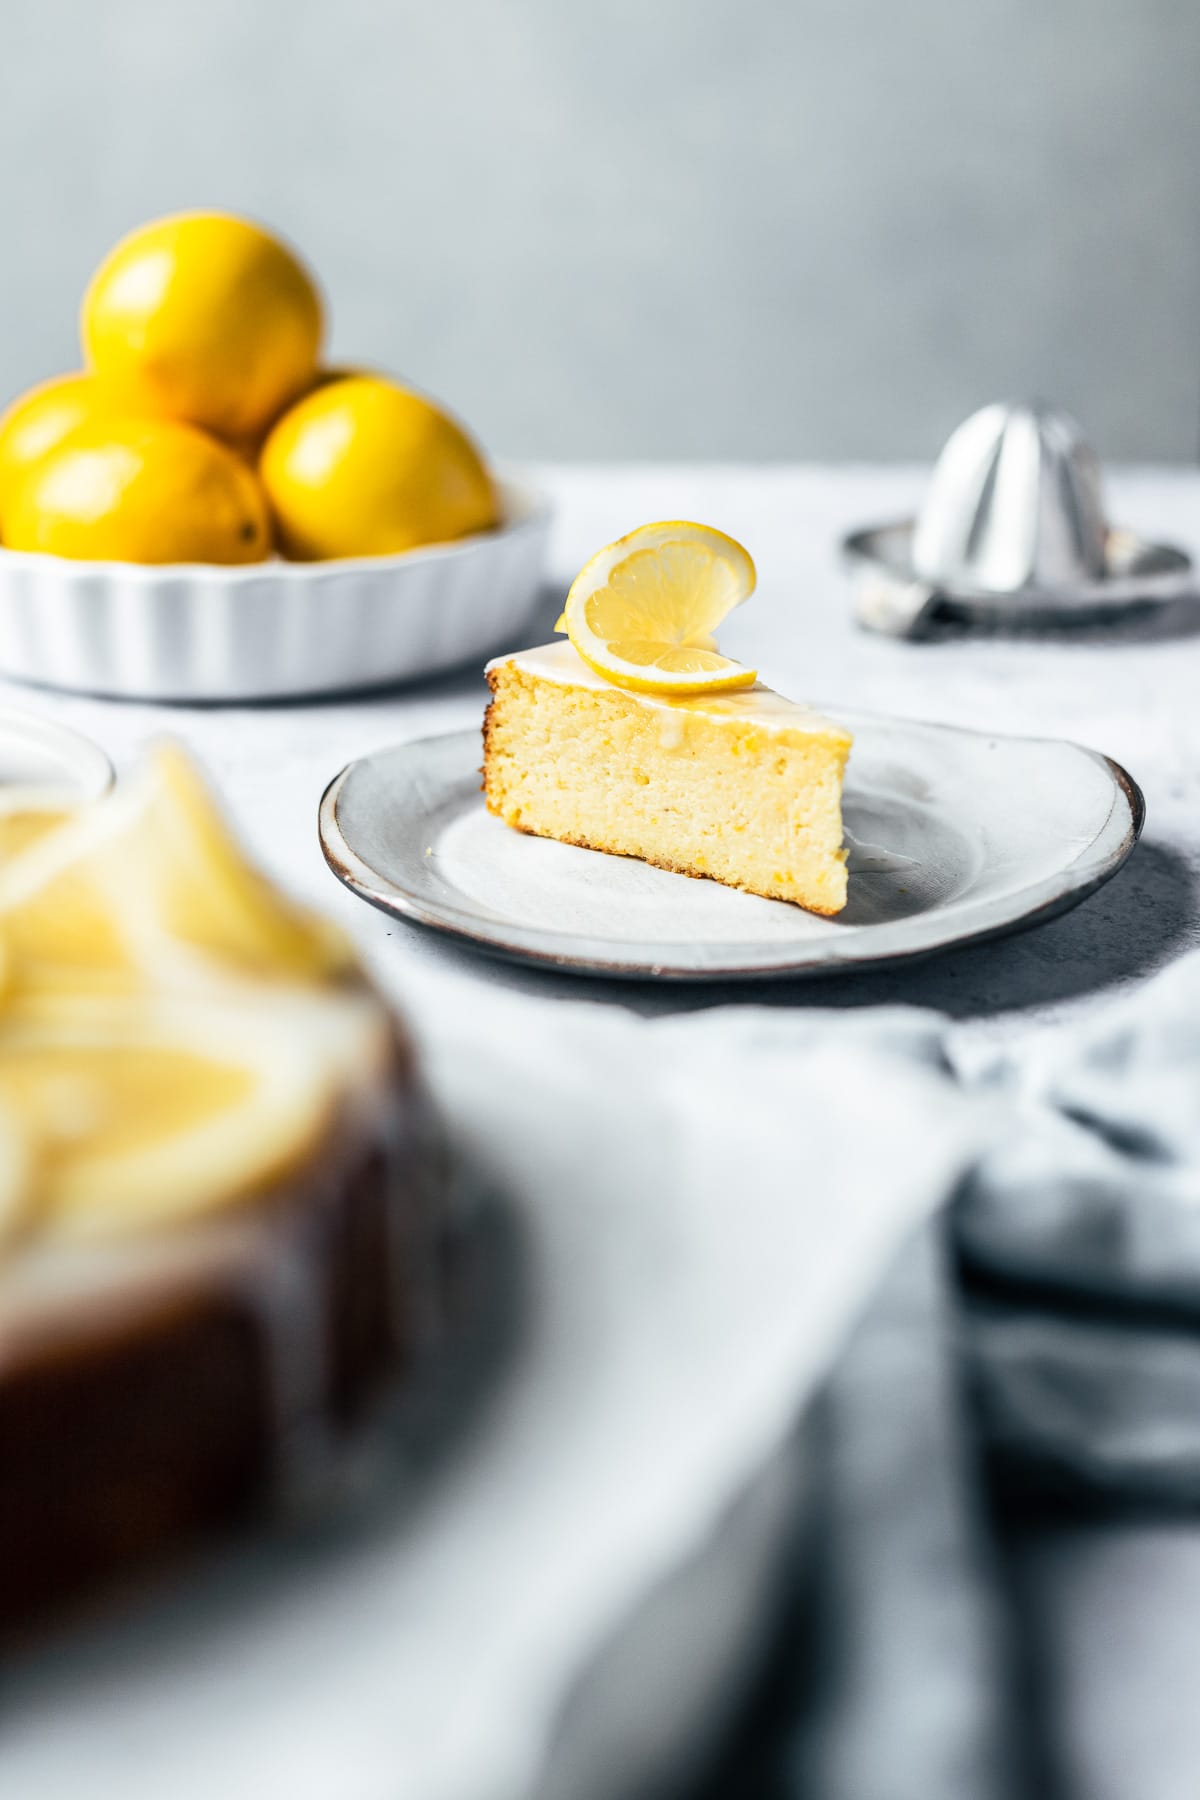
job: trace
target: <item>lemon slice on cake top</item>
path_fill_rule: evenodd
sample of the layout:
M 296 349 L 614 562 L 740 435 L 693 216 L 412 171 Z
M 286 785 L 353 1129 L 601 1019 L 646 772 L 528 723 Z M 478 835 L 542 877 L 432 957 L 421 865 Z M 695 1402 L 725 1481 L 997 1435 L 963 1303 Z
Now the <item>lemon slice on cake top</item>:
M 732 538 L 711 527 L 684 521 L 649 523 L 606 547 L 590 559 L 573 583 L 557 628 L 566 632 L 573 647 L 588 665 L 614 684 L 636 691 L 680 695 L 734 691 L 754 685 L 756 672 L 719 653 L 714 633 L 731 611 L 752 595 L 757 573 L 749 553 Z

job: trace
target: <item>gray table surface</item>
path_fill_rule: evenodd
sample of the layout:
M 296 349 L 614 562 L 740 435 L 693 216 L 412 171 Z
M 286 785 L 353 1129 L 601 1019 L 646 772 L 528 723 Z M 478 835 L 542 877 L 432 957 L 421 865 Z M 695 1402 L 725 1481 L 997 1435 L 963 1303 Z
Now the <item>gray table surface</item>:
M 170 732 L 194 746 L 222 785 L 235 818 L 262 860 L 294 889 L 340 914 L 395 987 L 409 974 L 477 985 L 482 1029 L 493 983 L 548 997 L 569 994 L 655 1012 L 752 998 L 769 1005 L 846 1007 L 898 1001 L 945 1010 L 963 1050 L 1051 1024 L 1147 977 L 1200 939 L 1200 607 L 1182 606 L 1148 625 L 1053 639 L 952 637 L 920 647 L 871 638 L 855 630 L 834 544 L 846 527 L 903 515 L 918 501 L 924 474 L 915 469 L 679 466 L 552 467 L 536 472 L 559 506 L 546 586 L 531 617 L 527 642 L 547 638 L 567 581 L 598 546 L 650 518 L 691 517 L 713 523 L 745 541 L 759 565 L 759 595 L 727 624 L 722 647 L 758 665 L 765 680 L 796 696 L 1005 731 L 1074 737 L 1123 761 L 1145 790 L 1149 820 L 1143 842 L 1126 870 L 1082 908 L 1031 933 L 895 972 L 737 990 L 602 985 L 495 964 L 369 912 L 331 880 L 316 845 L 315 812 L 322 786 L 350 758 L 394 741 L 467 726 L 479 720 L 485 693 L 478 666 L 420 687 L 323 704 L 229 709 L 164 709 L 0 688 L 4 700 L 65 719 L 98 739 L 121 766 L 148 740 Z M 1023 1541 L 1012 1561 L 1013 1588 L 1037 1645 L 1040 1675 L 1054 1695 L 1055 1758 L 1065 1792 L 1092 1800 L 1193 1800 L 1200 1786 L 1200 1716 L 1192 1692 L 1200 1655 L 1200 1527 L 1182 1523 L 1043 1530 Z M 1112 514 L 1117 521 L 1200 552 L 1200 472 L 1134 470 L 1110 479 Z

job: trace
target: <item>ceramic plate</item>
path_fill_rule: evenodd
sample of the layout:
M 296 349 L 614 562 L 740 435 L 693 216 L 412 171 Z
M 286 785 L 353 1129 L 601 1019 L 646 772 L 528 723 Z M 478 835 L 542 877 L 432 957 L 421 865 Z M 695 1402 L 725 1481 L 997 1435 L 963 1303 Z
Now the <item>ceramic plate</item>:
M 467 731 L 397 746 L 351 764 L 330 784 L 320 806 L 320 835 L 326 858 L 344 884 L 379 908 L 508 958 L 595 975 L 689 979 L 818 974 L 868 967 L 924 955 L 1037 923 L 1077 903 L 1116 871 L 1137 842 L 1145 812 L 1141 792 L 1125 770 L 1101 754 L 1061 741 L 987 735 L 838 708 L 835 715 L 855 732 L 844 803 L 851 878 L 849 903 L 836 920 L 621 858 L 521 835 L 486 813 L 480 789 L 481 736 Z

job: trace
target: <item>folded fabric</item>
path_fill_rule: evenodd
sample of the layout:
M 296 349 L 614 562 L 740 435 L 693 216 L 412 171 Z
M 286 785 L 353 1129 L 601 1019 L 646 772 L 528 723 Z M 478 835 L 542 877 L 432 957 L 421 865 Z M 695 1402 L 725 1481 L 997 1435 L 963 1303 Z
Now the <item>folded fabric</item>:
M 951 1227 L 970 1300 L 970 1353 L 985 1431 L 1014 1488 L 1187 1505 L 1200 1499 L 1200 954 L 1192 953 L 1133 994 L 1069 1024 L 1045 1030 L 962 1073 L 967 1086 L 1000 1102 L 1008 1122 L 1001 1139 L 982 1151 L 954 1201 Z
M 997 1504 L 1035 1514 L 1047 1504 L 1194 1507 L 1200 1502 L 1200 955 L 1194 955 L 1131 997 L 1103 1007 L 1080 1023 L 1040 1029 L 1000 1051 L 954 1066 L 960 1090 L 995 1103 L 977 1114 L 977 1152 L 940 1221 L 955 1266 L 946 1272 L 927 1227 L 890 1271 L 829 1380 L 820 1406 L 826 1507 L 791 1627 L 759 1704 L 701 1800 L 952 1800 L 1045 1792 L 1046 1716 L 1032 1726 L 1016 1677 L 1021 1620 L 1006 1612 L 987 1521 Z M 1188 1781 L 1167 1753 L 1123 1771 L 1121 1792 L 1136 1792 L 1138 1765 Z
M 739 1697 L 763 1638 L 794 1498 L 787 1465 L 796 1425 L 901 1241 L 954 1184 L 977 1143 L 976 1102 L 960 1094 L 943 1065 L 940 1020 L 913 1013 L 841 1016 L 746 1009 L 648 1024 L 613 1006 L 531 1003 L 444 980 L 403 986 L 423 1041 L 424 1064 L 456 1143 L 509 1201 L 523 1272 L 520 1318 L 486 1400 L 417 1495 L 381 1494 L 365 1530 L 335 1530 L 300 1555 L 263 1537 L 232 1572 L 217 1569 L 152 1606 L 6 1673 L 0 1792 L 61 1800 L 189 1800 L 285 1793 L 293 1800 L 551 1800 L 628 1800 L 706 1749 Z
M 411 1794 L 425 1800 L 629 1794 L 671 1737 L 698 1748 L 712 1719 L 696 1705 L 696 1678 L 731 1629 L 725 1615 L 624 1692 L 628 1715 L 570 1739 L 596 1658 L 687 1551 L 707 1542 L 747 1476 L 784 1443 L 904 1238 L 941 1212 L 971 1293 L 976 1376 L 994 1438 L 1017 1458 L 1101 1489 L 1184 1497 L 1197 1490 L 1200 1366 L 1191 1338 L 1200 1287 L 1197 1211 L 1200 957 L 1093 1020 L 1044 1032 L 973 1067 L 949 1061 L 952 1027 L 932 1012 L 739 1009 L 646 1023 L 613 1006 L 517 1001 L 467 980 L 404 981 L 439 1099 L 459 1139 L 515 1199 L 531 1262 L 528 1319 L 499 1394 L 442 1474 L 436 1502 L 331 1546 L 299 1585 L 272 1562 L 194 1610 L 167 1607 L 9 1678 L 0 1787 L 39 1796 L 248 1795 L 273 1780 L 295 1796 Z M 781 1739 L 790 1779 L 764 1792 L 991 1800 L 1005 1774 L 988 1760 L 1002 1727 L 986 1569 L 965 1481 L 956 1381 L 946 1359 L 956 1301 L 933 1259 L 905 1293 L 906 1338 L 889 1319 L 844 1361 L 826 1391 L 833 1431 L 823 1463 L 840 1501 L 826 1551 L 844 1661 Z
M 929 1221 L 915 1232 L 884 1277 L 810 1416 L 809 1446 L 816 1472 L 808 1535 L 797 1569 L 792 1610 L 758 1701 L 698 1800 L 963 1800 L 1007 1800 L 1024 1792 L 1027 1745 L 1013 1684 L 1009 1637 L 988 1531 L 980 1465 L 962 1391 L 956 1299 L 945 1271 L 943 1234 Z

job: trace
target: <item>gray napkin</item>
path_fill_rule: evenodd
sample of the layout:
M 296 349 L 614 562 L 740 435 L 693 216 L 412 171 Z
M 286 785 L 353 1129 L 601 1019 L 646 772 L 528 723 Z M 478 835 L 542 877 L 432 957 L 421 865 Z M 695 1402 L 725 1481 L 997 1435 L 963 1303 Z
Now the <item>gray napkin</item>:
M 1029 1627 L 1002 1579 L 991 1525 L 997 1517 L 1119 1507 L 1193 1509 L 1200 1500 L 1200 953 L 1085 1022 L 1052 1028 L 956 1071 L 960 1088 L 993 1098 L 1001 1122 L 934 1226 L 924 1228 L 890 1272 L 828 1384 L 816 1422 L 823 1433 L 824 1507 L 788 1635 L 754 1714 L 703 1800 L 987 1800 L 1060 1791 L 1042 1762 L 1059 1727 L 1022 1685 L 1022 1672 L 1040 1659 L 1018 1640 Z
M 971 1084 L 1004 1100 L 1013 1117 L 1003 1142 L 983 1155 L 955 1199 L 950 1221 L 969 1309 L 969 1359 L 985 1436 L 1009 1488 L 1103 1502 L 1115 1498 L 1190 1506 L 1200 1499 L 1200 956 L 1192 954 L 1131 996 L 1078 1026 L 1057 1028 L 971 1072 Z

